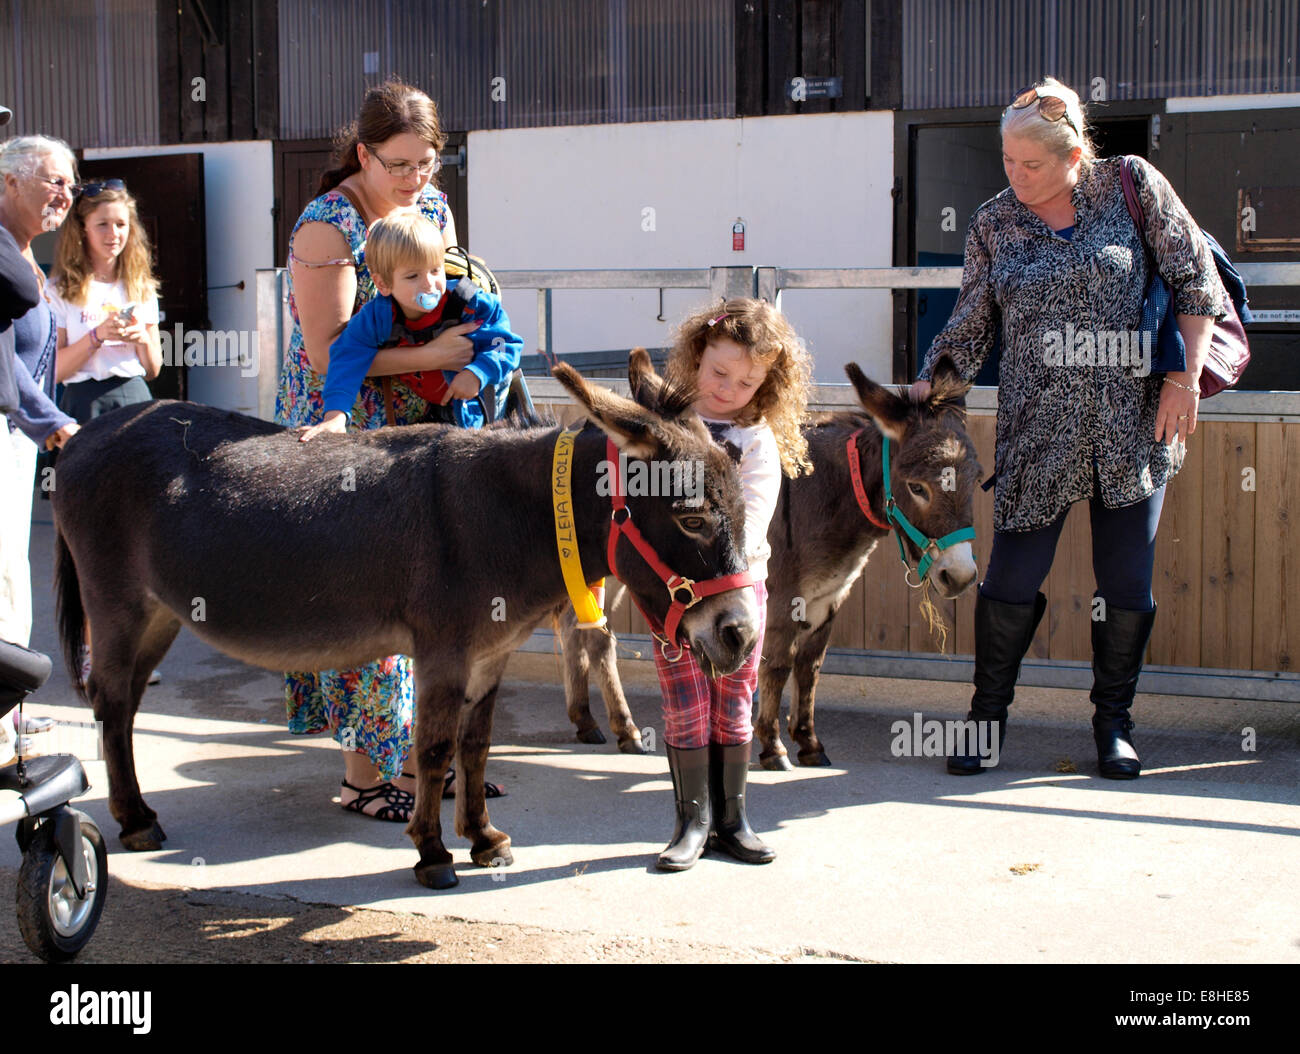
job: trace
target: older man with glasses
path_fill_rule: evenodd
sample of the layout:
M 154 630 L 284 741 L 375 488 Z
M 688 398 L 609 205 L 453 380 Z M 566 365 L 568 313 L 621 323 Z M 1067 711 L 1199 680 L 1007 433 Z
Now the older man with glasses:
M 30 568 L 28 557 L 36 449 L 60 447 L 77 431 L 77 423 L 53 404 L 55 332 L 53 317 L 41 294 L 44 277 L 31 252 L 32 238 L 61 224 L 72 202 L 75 184 L 75 160 L 69 147 L 60 141 L 37 136 L 15 138 L 0 145 L 0 337 L 0 529 L 0 639 L 25 646 L 30 642 L 32 619 Z M 0 722 L 0 756 L 12 749 L 7 718 Z M 49 726 L 48 720 L 28 719 L 22 732 L 33 732 Z M 8 393 L 3 384 L 7 366 L 15 385 Z M 0 124 L 7 124 L 12 112 L 0 106 Z

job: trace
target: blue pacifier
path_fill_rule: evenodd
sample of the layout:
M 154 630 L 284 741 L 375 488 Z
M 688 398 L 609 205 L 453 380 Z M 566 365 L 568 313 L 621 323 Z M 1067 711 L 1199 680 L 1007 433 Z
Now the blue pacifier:
M 440 299 L 436 293 L 430 292 L 423 292 L 418 294 L 416 299 L 419 307 L 426 311 L 433 310 L 437 305 Z

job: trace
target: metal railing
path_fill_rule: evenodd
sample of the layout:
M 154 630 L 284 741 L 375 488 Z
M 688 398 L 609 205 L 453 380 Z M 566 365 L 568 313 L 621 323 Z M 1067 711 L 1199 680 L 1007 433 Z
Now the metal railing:
M 735 266 L 701 269 L 603 269 L 548 271 L 528 270 L 503 270 L 494 272 L 502 289 L 533 289 L 537 290 L 538 350 L 544 355 L 552 354 L 553 290 L 707 289 L 713 297 L 759 296 L 778 306 L 784 290 L 825 289 L 874 289 L 878 290 L 960 288 L 962 267 L 906 267 L 813 269 Z M 1237 268 L 1250 287 L 1300 286 L 1300 263 L 1238 263 Z
M 537 351 L 547 358 L 553 356 L 554 290 L 650 290 L 689 289 L 707 290 L 714 299 L 760 295 L 779 307 L 783 291 L 841 289 L 878 290 L 960 288 L 962 267 L 800 268 L 729 266 L 704 268 L 524 270 L 495 270 L 495 275 L 502 289 L 537 291 Z M 258 270 L 259 348 L 275 348 L 274 370 L 259 383 L 259 405 L 269 419 L 281 362 L 292 326 L 287 307 L 287 285 L 284 268 Z M 1202 416 L 1248 416 L 1272 420 L 1300 420 L 1300 394 L 1288 392 L 1225 392 L 1208 405 Z M 1236 264 L 1249 287 L 1300 287 L 1300 263 L 1251 263 Z M 977 411 L 995 406 L 996 391 L 976 389 L 969 405 Z M 821 405 L 840 405 L 836 385 L 822 385 Z M 544 380 L 539 389 L 544 398 L 550 394 Z M 846 394 L 845 405 L 854 401 Z

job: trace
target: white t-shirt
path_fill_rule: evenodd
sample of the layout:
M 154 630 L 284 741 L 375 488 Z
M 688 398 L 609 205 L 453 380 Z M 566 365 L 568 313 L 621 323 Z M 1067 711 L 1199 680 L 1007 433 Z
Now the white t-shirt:
M 746 514 L 745 527 L 745 547 L 750 569 L 755 581 L 767 578 L 767 565 L 771 552 L 767 537 L 769 526 L 779 500 L 782 471 L 779 452 L 774 433 L 764 421 L 752 426 L 740 426 L 730 422 L 701 417 L 715 435 L 734 444 L 741 452 L 739 470 L 742 482 Z
M 107 283 L 92 279 L 84 306 L 69 304 L 59 295 L 56 280 L 50 277 L 46 284 L 46 293 L 57 327 L 66 330 L 67 344 L 74 344 L 100 323 L 129 304 L 123 282 Z M 86 361 L 77 373 L 62 382 L 67 384 L 90 380 L 106 380 L 112 377 L 145 376 L 145 369 L 138 359 L 134 344 L 121 341 L 106 341 Z M 157 325 L 159 317 L 158 300 L 154 297 L 136 305 L 135 317 L 137 321 Z

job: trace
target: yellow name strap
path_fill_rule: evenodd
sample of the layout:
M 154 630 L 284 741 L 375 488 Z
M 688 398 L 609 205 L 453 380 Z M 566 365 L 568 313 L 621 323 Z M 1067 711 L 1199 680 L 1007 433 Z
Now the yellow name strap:
M 558 435 L 553 459 L 552 482 L 552 494 L 557 546 L 564 581 L 578 620 L 578 627 L 584 629 L 601 628 L 607 624 L 602 609 L 604 578 L 597 581 L 595 588 L 599 593 L 599 599 L 586 582 L 582 571 L 574 521 L 571 494 L 572 472 L 572 458 L 576 433 L 565 429 Z

